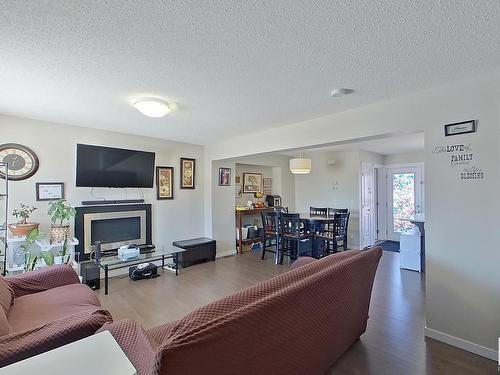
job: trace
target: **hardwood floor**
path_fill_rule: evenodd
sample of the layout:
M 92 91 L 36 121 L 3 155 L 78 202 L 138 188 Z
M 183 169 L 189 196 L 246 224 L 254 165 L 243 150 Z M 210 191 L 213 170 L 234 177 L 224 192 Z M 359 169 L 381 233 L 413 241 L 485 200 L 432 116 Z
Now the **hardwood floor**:
M 384 252 L 376 277 L 372 295 L 367 332 L 333 365 L 328 374 L 445 374 L 462 375 L 497 374 L 497 366 L 495 362 L 431 339 L 424 339 L 425 311 L 425 278 L 418 273 L 399 269 L 399 253 Z M 133 281 L 126 277 L 115 277 L 110 280 L 110 294 L 106 297 L 103 290 L 97 292 L 103 306 L 111 312 L 115 320 L 129 318 L 138 320 L 146 329 L 181 318 L 190 311 L 218 298 L 228 295 L 288 270 L 289 265 L 275 265 L 269 254 L 265 261 L 260 261 L 259 254 L 247 253 L 219 259 L 215 262 L 201 264 L 184 269 L 178 277 L 166 270 L 162 276 L 151 280 Z

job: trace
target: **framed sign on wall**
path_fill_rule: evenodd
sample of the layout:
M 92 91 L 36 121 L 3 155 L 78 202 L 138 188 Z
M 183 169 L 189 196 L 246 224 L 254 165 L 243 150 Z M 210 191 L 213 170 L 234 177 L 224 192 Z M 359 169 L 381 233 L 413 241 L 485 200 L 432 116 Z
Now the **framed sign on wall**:
M 64 182 L 45 182 L 43 183 L 36 183 L 36 201 L 50 201 L 60 199 L 64 199 Z

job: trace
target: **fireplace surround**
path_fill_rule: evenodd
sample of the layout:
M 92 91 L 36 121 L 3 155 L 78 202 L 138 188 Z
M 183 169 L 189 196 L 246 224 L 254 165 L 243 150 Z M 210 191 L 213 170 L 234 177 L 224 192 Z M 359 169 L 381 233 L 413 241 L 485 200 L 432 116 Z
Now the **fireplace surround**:
M 79 241 L 79 245 L 75 247 L 76 254 L 79 254 L 80 260 L 88 260 L 94 248 L 95 241 L 99 241 L 103 244 L 101 248 L 103 252 L 115 250 L 121 246 L 131 244 L 152 244 L 151 216 L 151 204 L 135 204 L 133 205 L 84 206 L 76 208 L 75 227 L 75 236 Z

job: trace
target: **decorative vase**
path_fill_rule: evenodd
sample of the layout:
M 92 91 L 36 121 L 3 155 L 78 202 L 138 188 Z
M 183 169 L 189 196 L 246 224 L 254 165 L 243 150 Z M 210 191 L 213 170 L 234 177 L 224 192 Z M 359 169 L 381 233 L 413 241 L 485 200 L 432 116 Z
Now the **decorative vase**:
M 51 237 L 51 243 L 54 244 L 62 242 L 65 238 L 69 236 L 69 225 L 57 226 L 53 225 L 51 228 L 51 233 L 50 231 Z
M 25 224 L 19 223 L 15 224 L 9 224 L 8 226 L 13 236 L 17 237 L 26 236 L 30 231 L 39 227 L 39 223 L 27 223 Z

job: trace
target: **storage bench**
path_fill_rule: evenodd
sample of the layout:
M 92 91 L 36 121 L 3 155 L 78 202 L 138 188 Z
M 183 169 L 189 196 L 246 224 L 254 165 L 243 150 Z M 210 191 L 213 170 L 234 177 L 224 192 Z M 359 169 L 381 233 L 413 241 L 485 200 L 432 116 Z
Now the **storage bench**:
M 198 263 L 203 262 L 208 260 L 215 261 L 216 255 L 216 241 L 212 239 L 204 237 L 191 239 L 172 242 L 173 246 L 187 250 L 179 254 L 179 267 L 185 268 Z

